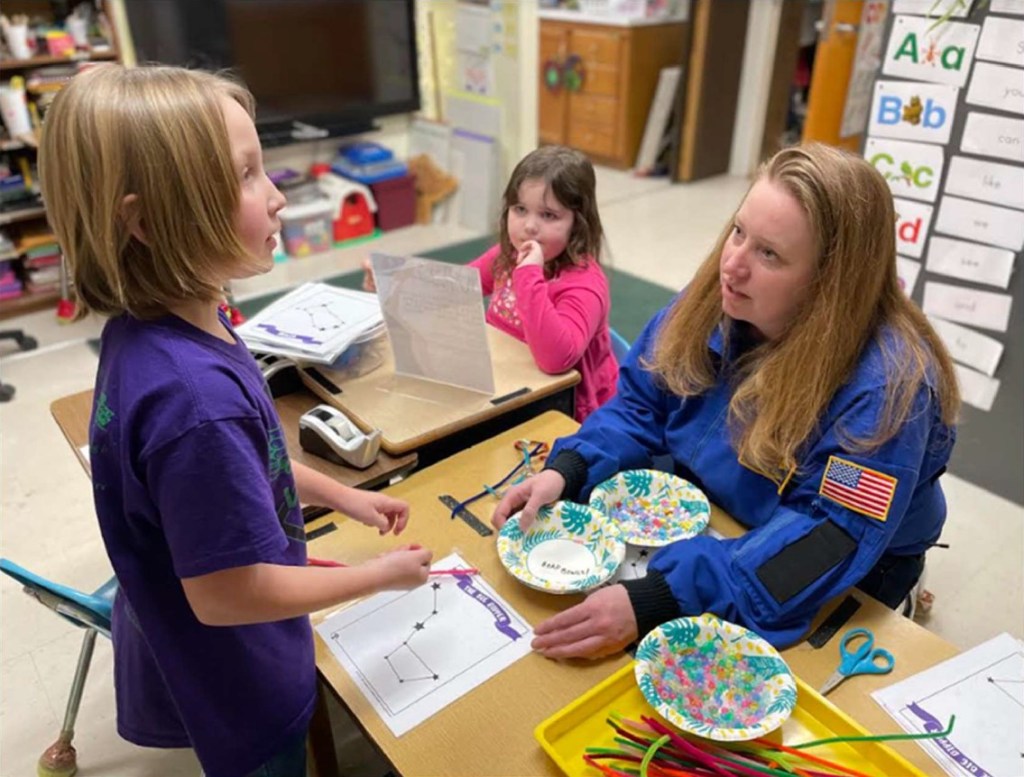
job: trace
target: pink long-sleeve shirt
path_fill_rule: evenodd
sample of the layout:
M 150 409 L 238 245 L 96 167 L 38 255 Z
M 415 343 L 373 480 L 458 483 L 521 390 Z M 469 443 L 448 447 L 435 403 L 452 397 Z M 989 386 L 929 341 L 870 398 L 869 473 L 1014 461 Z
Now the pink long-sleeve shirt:
M 511 277 L 495 281 L 494 264 L 501 250 L 497 244 L 471 263 L 480 273 L 483 293 L 491 297 L 486 314 L 486 322 L 527 344 L 539 368 L 546 373 L 559 374 L 575 367 L 581 374 L 581 381 L 576 388 L 576 420 L 581 421 L 615 394 L 619 366 L 612 351 L 609 330 L 610 293 L 607 279 L 599 264 L 593 260 L 563 270 L 554 278 L 546 281 L 542 267 L 530 265 L 515 268 Z

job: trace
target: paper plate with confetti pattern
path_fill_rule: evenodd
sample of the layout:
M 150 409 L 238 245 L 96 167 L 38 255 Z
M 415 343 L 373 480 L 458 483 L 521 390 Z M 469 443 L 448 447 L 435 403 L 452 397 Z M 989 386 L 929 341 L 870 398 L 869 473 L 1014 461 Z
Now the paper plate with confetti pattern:
M 709 614 L 696 617 L 685 617 L 668 622 L 650 632 L 639 645 L 636 654 L 635 676 L 641 691 L 649 703 L 668 721 L 683 730 L 705 738 L 722 741 L 750 740 L 776 729 L 789 717 L 797 702 L 796 682 L 788 666 L 771 645 L 753 632 Z
M 599 512 L 587 506 L 569 502 L 558 502 L 540 510 L 537 518 L 525 532 L 519 526 L 519 513 L 511 517 L 502 528 L 497 539 L 497 550 L 503 564 L 511 574 L 529 587 L 553 593 L 574 593 L 592 590 L 610 579 L 622 564 L 626 547 L 618 527 Z
M 625 541 L 631 545 L 658 547 L 698 535 L 707 527 L 710 516 L 709 503 L 704 493 L 689 482 L 672 474 L 648 469 L 623 471 L 593 488 L 589 505 L 609 517 L 622 528 Z

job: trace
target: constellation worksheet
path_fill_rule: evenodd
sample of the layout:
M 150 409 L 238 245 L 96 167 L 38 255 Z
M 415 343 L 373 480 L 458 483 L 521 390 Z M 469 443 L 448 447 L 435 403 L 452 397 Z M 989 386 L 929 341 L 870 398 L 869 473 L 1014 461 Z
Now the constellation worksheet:
M 943 663 L 872 694 L 873 698 L 908 732 L 917 733 L 943 731 L 952 715 L 957 716 L 950 736 L 918 742 L 952 777 L 1017 777 L 1024 773 L 1024 643 L 1004 633 Z
M 376 594 L 325 619 L 316 630 L 395 736 L 402 735 L 531 651 L 532 629 L 479 575 L 461 576 L 438 574 L 416 590 Z M 434 563 L 434 570 L 470 567 L 457 553 Z
M 252 348 L 275 352 L 291 352 L 311 360 L 331 362 L 342 351 L 368 333 L 379 331 L 382 325 L 382 317 L 379 303 L 375 295 L 335 287 L 320 283 L 307 283 L 279 299 L 238 327 L 238 332 Z

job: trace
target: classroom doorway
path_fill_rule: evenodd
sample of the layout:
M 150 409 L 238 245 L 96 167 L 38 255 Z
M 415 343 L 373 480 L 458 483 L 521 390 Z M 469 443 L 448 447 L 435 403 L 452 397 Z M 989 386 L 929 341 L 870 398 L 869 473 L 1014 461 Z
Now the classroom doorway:
M 881 61 L 884 24 L 890 0 L 782 0 L 769 97 L 760 158 L 766 158 L 782 147 L 803 141 L 816 141 L 856 151 L 861 147 L 868 120 L 873 82 Z

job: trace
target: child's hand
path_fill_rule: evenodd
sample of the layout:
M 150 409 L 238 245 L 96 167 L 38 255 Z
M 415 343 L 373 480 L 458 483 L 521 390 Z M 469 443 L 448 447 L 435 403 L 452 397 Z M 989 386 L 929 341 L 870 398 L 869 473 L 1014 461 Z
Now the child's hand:
M 379 576 L 380 590 L 401 590 L 414 588 L 427 582 L 433 554 L 430 550 L 417 545 L 406 545 L 384 553 L 367 562 L 366 566 L 372 568 Z
M 517 266 L 535 265 L 533 266 L 543 267 L 544 263 L 544 258 L 542 249 L 539 243 L 533 240 L 527 240 L 520 246 L 517 257 Z
M 362 286 L 364 291 L 375 293 L 377 291 L 372 270 L 372 263 L 370 259 L 365 259 L 361 264 L 364 274 Z
M 404 501 L 376 492 L 353 489 L 348 494 L 341 511 L 350 517 L 368 526 L 377 528 L 382 536 L 391 531 L 398 536 L 406 527 L 409 517 L 409 505 Z

